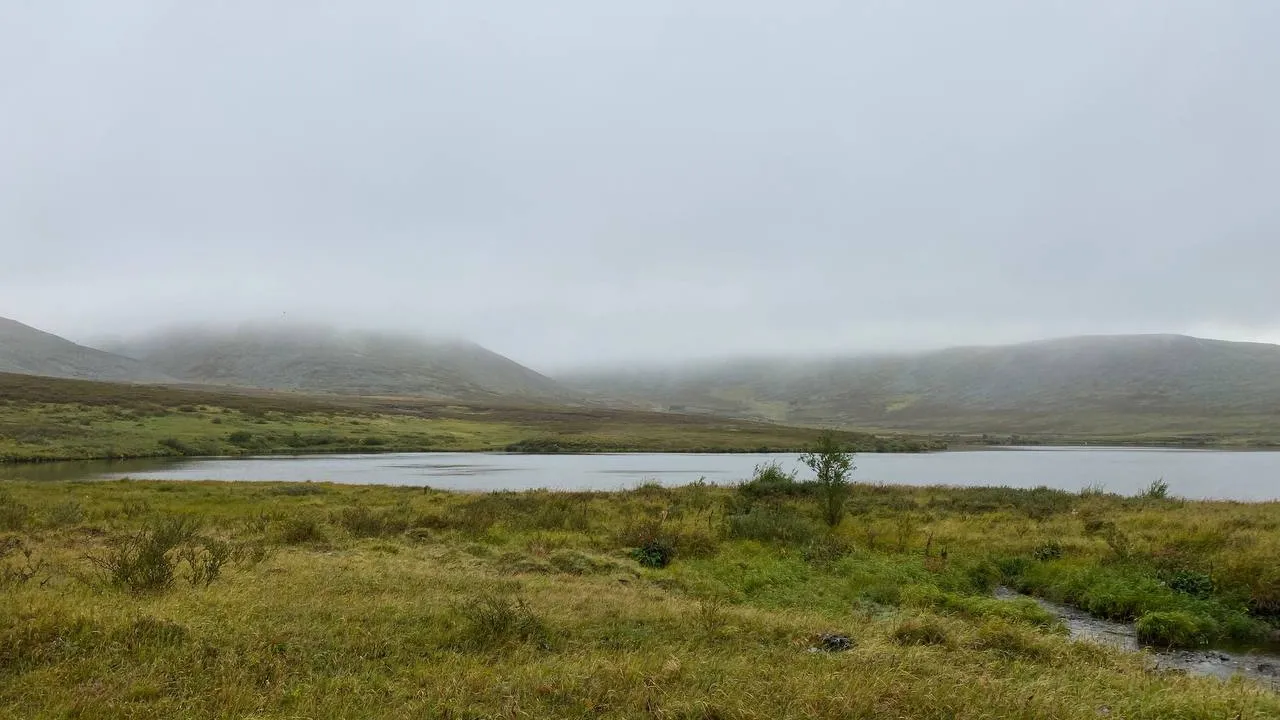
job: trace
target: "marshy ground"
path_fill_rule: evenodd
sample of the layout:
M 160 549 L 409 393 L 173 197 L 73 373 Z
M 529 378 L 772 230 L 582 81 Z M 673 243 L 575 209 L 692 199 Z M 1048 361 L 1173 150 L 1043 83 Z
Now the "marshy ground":
M 1222 680 L 1157 669 L 1149 656 L 1069 639 L 1055 617 L 1031 600 L 996 600 L 992 591 L 1001 584 L 1129 622 L 1158 646 L 1266 645 L 1280 610 L 1280 504 L 1187 502 L 1159 496 L 1124 498 L 1101 493 L 855 486 L 842 524 L 828 530 L 810 487 L 770 473 L 742 487 L 643 487 L 619 493 L 450 493 L 414 488 L 257 483 L 10 482 L 0 487 L 0 717 L 559 717 L 1280 718 L 1280 694 L 1252 680 Z

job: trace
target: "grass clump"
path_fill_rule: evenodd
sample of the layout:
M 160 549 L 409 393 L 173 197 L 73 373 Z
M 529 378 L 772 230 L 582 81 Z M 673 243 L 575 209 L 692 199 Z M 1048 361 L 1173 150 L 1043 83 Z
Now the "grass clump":
M 929 616 L 916 616 L 904 619 L 895 627 L 891 634 L 892 639 L 900 645 L 932 645 L 943 646 L 950 645 L 953 641 L 951 634 L 945 626 L 936 618 Z
M 489 593 L 469 600 L 456 606 L 456 610 L 463 620 L 462 638 L 466 647 L 473 649 L 490 649 L 524 643 L 545 649 L 549 647 L 551 635 L 546 623 L 529 605 L 523 598 Z

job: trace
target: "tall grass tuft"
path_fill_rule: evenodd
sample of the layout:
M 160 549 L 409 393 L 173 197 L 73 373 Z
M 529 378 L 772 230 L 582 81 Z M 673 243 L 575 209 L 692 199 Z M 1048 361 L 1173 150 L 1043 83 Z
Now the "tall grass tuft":
M 550 644 L 551 634 L 545 621 L 521 598 L 495 594 L 485 594 L 455 606 L 463 621 L 463 643 L 471 649 L 488 649 L 522 643 L 527 643 L 546 649 Z

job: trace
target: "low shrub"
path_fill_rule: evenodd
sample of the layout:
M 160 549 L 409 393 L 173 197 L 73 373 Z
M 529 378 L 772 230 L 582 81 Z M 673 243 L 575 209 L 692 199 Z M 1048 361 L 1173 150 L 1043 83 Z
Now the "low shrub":
M 1184 569 L 1173 572 L 1166 580 L 1166 585 L 1174 591 L 1200 598 L 1207 598 L 1214 592 L 1214 582 L 1208 574 Z
M 1062 545 L 1056 540 L 1050 540 L 1037 545 L 1031 554 L 1037 561 L 1045 561 L 1054 560 L 1062 558 L 1064 553 Z
M 246 430 L 238 430 L 230 433 L 227 438 L 230 443 L 242 447 L 248 446 L 252 444 L 254 439 L 253 433 Z
M 1169 485 L 1162 478 L 1152 482 L 1140 493 L 1139 497 L 1143 499 L 1154 500 L 1162 500 L 1168 498 Z
M 362 505 L 345 508 L 336 514 L 335 521 L 354 537 L 379 537 L 404 533 L 409 528 L 409 520 L 402 514 L 398 514 L 393 510 L 374 511 Z
M 676 556 L 676 550 L 673 544 L 663 538 L 654 538 L 635 548 L 631 552 L 631 557 L 644 567 L 657 568 L 666 568 Z
M 17 537 L 0 537 L 0 588 L 11 585 L 20 585 L 29 582 L 47 568 L 44 559 L 35 557 L 34 550 Z
M 291 545 L 318 544 L 325 542 L 326 538 L 319 520 L 311 516 L 294 516 L 285 519 L 279 523 L 279 537 L 281 542 Z
M 136 533 L 121 539 L 104 555 L 88 557 L 89 561 L 101 571 L 108 584 L 134 592 L 161 591 L 171 586 L 176 576 L 177 559 L 173 552 L 194 538 L 198 526 L 193 520 L 183 517 L 172 517 L 162 519 L 148 525 Z
M 855 550 L 855 546 L 844 538 L 831 534 L 827 534 L 820 538 L 810 541 L 802 551 L 802 557 L 808 562 L 820 566 L 828 566 L 852 554 Z
M 206 539 L 199 545 L 187 545 L 180 550 L 179 556 L 188 568 L 188 580 L 192 586 L 208 586 L 220 577 L 222 569 L 234 557 L 236 549 L 231 543 L 217 539 Z
M 737 485 L 737 494 L 752 501 L 769 498 L 808 496 L 816 493 L 817 488 L 815 483 L 796 483 L 794 472 L 788 473 L 776 461 L 756 466 L 752 479 Z
M 0 489 L 0 530 L 9 531 L 20 531 L 30 522 L 31 512 L 29 507 L 15 500 L 7 493 Z

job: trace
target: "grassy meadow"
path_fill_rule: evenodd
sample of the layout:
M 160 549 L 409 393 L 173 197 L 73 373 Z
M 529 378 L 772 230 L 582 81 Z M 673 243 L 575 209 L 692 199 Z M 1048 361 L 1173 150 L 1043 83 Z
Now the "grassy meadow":
M 1225 682 L 1156 669 L 1146 656 L 1069 640 L 1052 616 L 1030 600 L 996 600 L 992 590 L 1001 583 L 1138 623 L 1152 644 L 1265 643 L 1280 615 L 1280 503 L 1187 502 L 1165 497 L 1157 486 L 1143 498 L 1046 490 L 913 488 L 854 485 L 842 523 L 828 530 L 812 486 L 768 469 L 738 488 L 643 486 L 627 492 L 459 494 L 416 488 L 314 484 L 13 481 L 0 486 L 0 716 L 20 718 L 275 717 L 1036 718 L 1280 718 L 1280 694 L 1247 680 Z
M 261 391 L 196 389 L 103 383 L 0 374 L 0 462 L 117 458 L 323 452 L 456 451 L 591 452 L 614 451 L 785 451 L 806 447 L 818 434 L 818 430 L 700 416 L 594 408 L 522 407 L 516 406 L 468 407 L 414 398 L 373 398 L 349 396 L 317 396 Z M 939 441 L 889 434 L 881 436 L 851 432 L 839 434 L 854 449 L 866 452 L 916 451 L 946 447 Z

